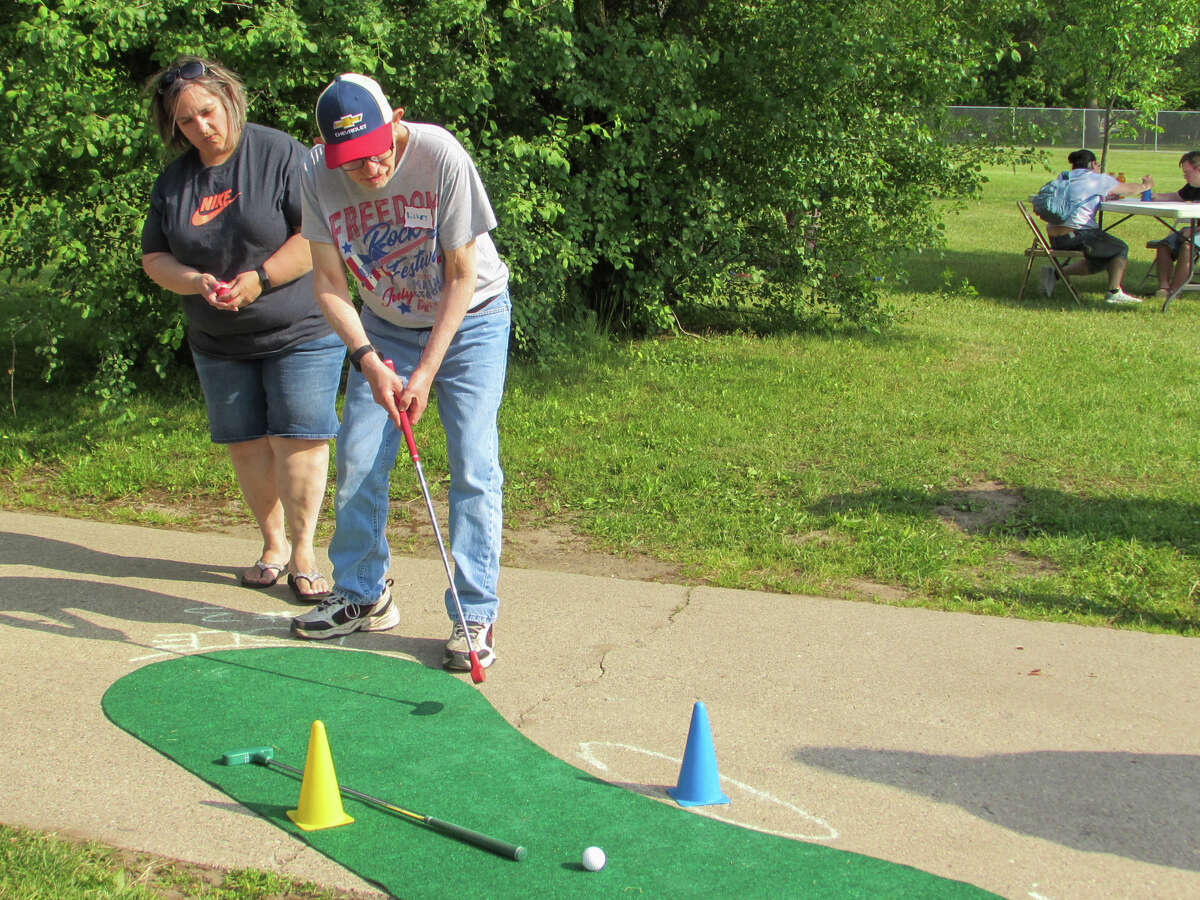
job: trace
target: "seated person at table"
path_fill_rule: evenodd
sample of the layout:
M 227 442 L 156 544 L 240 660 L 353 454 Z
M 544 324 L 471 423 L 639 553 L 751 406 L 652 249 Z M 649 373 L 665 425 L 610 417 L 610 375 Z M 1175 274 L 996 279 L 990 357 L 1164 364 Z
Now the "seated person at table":
M 1114 304 L 1140 303 L 1141 299 L 1123 292 L 1122 281 L 1128 255 L 1128 245 L 1100 228 L 1095 217 L 1102 200 L 1138 194 L 1154 185 L 1150 175 L 1143 176 L 1140 182 L 1124 183 L 1112 176 L 1101 172 L 1095 156 L 1090 150 L 1080 149 L 1069 154 L 1068 160 L 1071 170 L 1069 175 L 1068 202 L 1074 212 L 1063 226 L 1046 226 L 1051 247 L 1061 250 L 1083 250 L 1084 256 L 1063 269 L 1068 276 L 1092 274 L 1106 269 L 1108 274 L 1107 302 Z M 1041 270 L 1041 288 L 1048 297 L 1052 294 L 1057 275 L 1054 267 L 1046 266 Z
M 1192 266 L 1193 246 L 1200 237 L 1194 234 L 1193 229 L 1185 227 L 1171 232 L 1157 244 L 1155 261 L 1159 286 L 1156 295 L 1157 299 L 1165 299 L 1185 284 L 1188 279 Z M 1183 155 L 1179 164 L 1186 182 L 1178 191 L 1151 195 L 1157 201 L 1178 201 L 1195 202 L 1200 201 L 1200 150 L 1192 150 Z M 1186 253 L 1180 252 L 1186 237 L 1191 237 Z M 1200 219 L 1200 210 L 1196 216 Z

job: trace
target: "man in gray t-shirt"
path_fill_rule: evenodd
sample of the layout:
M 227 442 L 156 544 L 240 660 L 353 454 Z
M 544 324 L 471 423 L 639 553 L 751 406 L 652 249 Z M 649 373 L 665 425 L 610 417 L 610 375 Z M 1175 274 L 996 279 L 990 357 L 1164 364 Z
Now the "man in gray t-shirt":
M 443 598 L 453 626 L 443 659 L 448 669 L 470 669 L 469 646 L 485 668 L 494 660 L 494 623 L 497 615 L 503 478 L 499 462 L 497 416 L 504 383 L 511 316 L 507 273 L 488 232 L 497 225 L 489 199 L 471 158 L 453 135 L 437 125 L 403 122 L 403 109 L 392 110 L 377 82 L 362 75 L 343 74 L 322 91 L 315 110 L 322 140 L 310 153 L 302 168 L 303 235 L 312 244 L 315 298 L 329 322 L 348 347 L 352 364 L 337 447 L 336 529 L 329 549 L 335 585 L 331 597 L 291 623 L 298 637 L 324 639 L 360 630 L 384 630 L 399 623 L 387 576 L 390 558 L 386 537 L 389 474 L 400 446 L 401 410 L 415 427 L 435 390 L 446 439 L 450 472 L 449 527 L 455 582 Z M 350 277 L 363 303 L 360 315 L 351 297 Z M 454 592 L 462 607 L 466 628 L 458 621 Z

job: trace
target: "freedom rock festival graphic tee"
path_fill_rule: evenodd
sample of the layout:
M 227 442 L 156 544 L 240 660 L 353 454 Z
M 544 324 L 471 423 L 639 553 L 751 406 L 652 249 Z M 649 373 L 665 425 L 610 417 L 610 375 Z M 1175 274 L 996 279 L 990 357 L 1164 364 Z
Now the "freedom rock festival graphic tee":
M 443 247 L 454 249 L 476 240 L 477 282 L 469 308 L 475 308 L 507 288 L 508 270 L 499 257 L 488 232 L 497 224 L 488 196 L 472 160 L 455 137 L 436 124 L 404 122 L 410 137 L 390 181 L 380 191 L 362 187 L 339 169 L 327 169 L 322 145 L 315 146 L 305 161 L 302 180 L 303 234 L 308 240 L 334 244 L 358 284 L 365 307 L 385 322 L 404 328 L 431 328 L 444 283 Z

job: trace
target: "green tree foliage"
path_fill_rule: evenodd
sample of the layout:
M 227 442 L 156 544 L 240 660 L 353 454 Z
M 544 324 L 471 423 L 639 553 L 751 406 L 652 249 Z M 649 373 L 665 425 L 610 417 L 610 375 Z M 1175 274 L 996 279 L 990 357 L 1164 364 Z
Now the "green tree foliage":
M 993 27 L 1010 37 L 1015 52 L 998 56 L 960 98 L 964 102 L 984 105 L 1118 108 L 1139 110 L 1143 122 L 1152 121 L 1154 112 L 1177 108 L 1200 109 L 1200 44 L 1197 40 L 1200 9 L 1195 3 L 1181 3 L 1174 0 L 1114 0 L 1105 4 L 1088 0 L 1025 0 L 990 14 Z
M 1180 97 L 1180 106 L 1185 109 L 1200 110 L 1200 38 L 1178 53 L 1175 60 L 1176 71 L 1168 91 Z M 1197 25 L 1200 26 L 1200 9 L 1197 9 Z M 1196 33 L 1200 33 L 1199 26 Z
M 820 0 L 579 0 L 439 0 L 330 4 L 322 0 L 153 0 L 130 5 L 84 0 L 11 0 L 0 13 L 0 268 L 33 299 L 10 322 L 35 331 L 50 375 L 61 365 L 67 342 L 99 390 L 117 399 L 132 389 L 135 364 L 165 371 L 184 335 L 177 301 L 150 283 L 140 270 L 138 236 L 151 184 L 167 158 L 146 121 L 145 80 L 182 51 L 217 57 L 244 76 L 254 119 L 312 141 L 312 105 L 320 88 L 341 70 L 374 75 L 410 119 L 443 123 L 464 141 L 480 165 L 501 222 L 496 238 L 514 273 L 516 345 L 527 354 L 549 353 L 589 318 L 605 327 L 643 333 L 695 324 L 746 327 L 878 327 L 886 320 L 873 278 L 891 271 L 890 251 L 935 244 L 940 234 L 933 199 L 968 195 L 979 186 L 975 154 L 935 139 L 943 107 L 999 48 L 982 11 L 1007 10 L 1010 3 L 882 1 L 856 7 Z
M 1196 39 L 1196 6 L 1172 0 L 1112 0 L 1100 4 L 1084 0 L 1057 0 L 1049 5 L 1057 14 L 1058 27 L 1048 29 L 1040 48 L 1049 77 L 1074 86 L 1099 102 L 1092 104 L 1105 109 L 1100 166 L 1104 167 L 1110 138 L 1111 110 L 1122 107 L 1138 111 L 1141 124 L 1151 124 L 1157 110 L 1174 108 L 1180 98 L 1167 94 L 1175 68 L 1170 60 Z

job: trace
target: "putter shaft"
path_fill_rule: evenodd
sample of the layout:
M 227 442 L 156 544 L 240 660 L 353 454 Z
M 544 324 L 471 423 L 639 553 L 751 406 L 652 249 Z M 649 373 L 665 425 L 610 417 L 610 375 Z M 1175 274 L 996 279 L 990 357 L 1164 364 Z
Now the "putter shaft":
M 526 849 L 461 826 L 405 809 L 383 800 L 338 783 L 337 789 L 344 794 L 422 823 L 436 831 L 494 853 L 505 858 L 520 861 L 526 856 Z M 221 757 L 224 765 L 239 765 L 254 762 L 268 767 L 272 766 L 303 778 L 303 770 L 275 760 L 272 747 L 266 746 L 227 752 Z
M 454 582 L 453 575 L 429 490 L 420 461 L 407 410 L 399 409 L 399 415 L 404 436 L 416 473 L 437 542 L 459 623 L 463 629 L 470 662 L 470 673 L 473 683 L 478 684 L 485 680 L 484 671 L 472 642 L 469 629 L 464 615 Z M 394 372 L 395 368 L 392 360 L 385 358 L 383 363 Z

